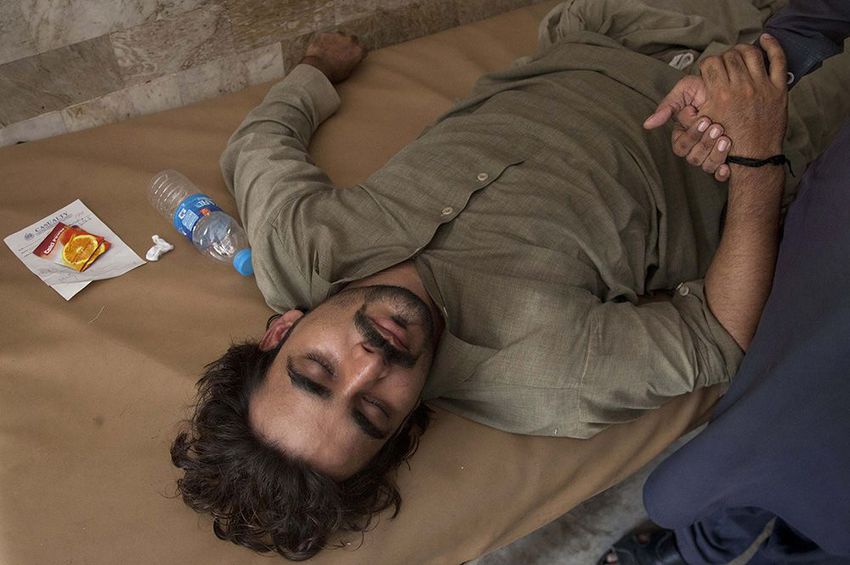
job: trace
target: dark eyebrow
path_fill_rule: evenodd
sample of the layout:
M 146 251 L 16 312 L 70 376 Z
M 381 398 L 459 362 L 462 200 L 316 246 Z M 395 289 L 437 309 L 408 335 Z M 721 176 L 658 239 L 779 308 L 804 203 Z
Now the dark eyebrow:
M 381 440 L 388 438 L 388 434 L 382 431 L 368 420 L 360 411 L 355 408 L 352 411 L 352 417 L 356 425 L 367 435 L 374 439 Z
M 314 395 L 324 398 L 330 398 L 331 392 L 328 388 L 312 380 L 300 373 L 295 369 L 291 357 L 287 361 L 287 371 L 291 381 L 294 386 Z

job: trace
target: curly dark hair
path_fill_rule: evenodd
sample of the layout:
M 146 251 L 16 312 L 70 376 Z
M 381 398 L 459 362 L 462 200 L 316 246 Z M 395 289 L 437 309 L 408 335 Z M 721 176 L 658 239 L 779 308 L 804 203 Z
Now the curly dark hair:
M 249 424 L 249 404 L 252 394 L 260 387 L 285 338 L 274 350 L 262 351 L 256 341 L 232 345 L 222 357 L 208 365 L 199 381 L 194 414 L 185 424 L 188 429 L 179 433 L 171 446 L 172 463 L 185 472 L 177 482 L 177 491 L 187 505 L 198 512 L 211 514 L 215 536 L 263 553 L 276 552 L 290 560 L 306 560 L 329 545 L 329 538 L 337 531 L 367 531 L 376 514 L 394 506 L 392 518 L 400 511 L 401 497 L 395 482 L 395 470 L 417 450 L 419 438 L 429 424 L 429 410 L 423 403 L 416 408 L 403 426 L 361 470 L 345 480 L 337 481 L 311 468 L 307 463 L 264 441 Z

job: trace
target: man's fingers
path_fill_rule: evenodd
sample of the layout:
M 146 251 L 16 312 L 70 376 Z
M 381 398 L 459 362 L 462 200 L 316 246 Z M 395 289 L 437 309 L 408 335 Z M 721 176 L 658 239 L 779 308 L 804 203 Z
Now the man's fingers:
M 685 127 L 680 121 L 675 124 L 671 140 L 673 152 L 678 156 L 683 157 L 693 166 L 701 167 L 704 171 L 715 176 L 719 181 L 728 176 L 728 166 L 724 165 L 732 142 L 723 133 L 723 128 L 720 124 L 714 123 L 707 117 L 702 116 L 692 121 L 691 127 Z M 725 166 L 726 172 L 719 172 L 719 168 Z
M 697 109 L 689 105 L 676 114 L 675 120 L 686 129 L 690 128 L 699 117 L 699 113 Z
M 733 48 L 739 53 L 752 77 L 760 80 L 767 76 L 764 59 L 761 49 L 752 45 L 740 44 Z
M 714 87 L 718 88 L 729 83 L 729 77 L 723 59 L 719 56 L 708 56 L 700 62 L 700 73 L 709 88 Z
M 709 132 L 713 131 L 709 118 L 702 118 L 688 129 L 686 134 L 679 139 L 680 146 L 689 145 L 690 147 L 681 147 L 680 152 L 684 153 L 686 160 L 693 166 L 701 166 L 714 142 L 713 139 L 706 149 L 706 143 L 703 139 L 708 140 Z
M 713 150 L 718 138 L 723 134 L 723 128 L 718 124 L 712 124 L 708 118 L 703 117 L 690 129 L 688 134 L 689 142 L 696 139 L 686 156 L 686 160 L 693 166 L 705 167 L 704 163 Z M 712 168 L 709 172 L 713 173 L 715 168 Z
M 656 109 L 654 113 L 647 118 L 643 124 L 644 129 L 651 130 L 662 126 L 670 120 L 674 113 L 674 106 L 673 106 L 662 101 Z
M 760 38 L 760 44 L 767 54 L 770 66 L 770 78 L 772 83 L 778 88 L 784 88 L 787 83 L 787 62 L 785 54 L 778 41 L 773 37 L 768 34 L 762 34 Z
M 724 182 L 728 180 L 730 175 L 730 169 L 727 163 L 719 166 L 716 170 L 714 174 L 715 179 L 720 182 Z
M 688 153 L 692 145 L 685 140 L 681 142 L 680 141 L 687 133 L 687 129 L 683 127 L 679 124 L 675 122 L 671 136 L 671 146 L 674 154 L 680 157 L 685 157 Z
M 739 51 L 733 48 L 728 50 L 722 54 L 723 62 L 730 81 L 735 81 L 749 78 L 749 71 Z
M 715 178 L 721 166 L 725 166 L 728 170 L 728 166 L 724 165 L 731 145 L 729 138 L 723 136 L 713 141 L 712 146 L 707 156 L 702 164 L 703 171 L 710 174 L 715 174 Z
M 644 122 L 643 127 L 649 130 L 662 126 L 683 109 L 687 106 L 693 106 L 698 109 L 705 103 L 706 97 L 704 86 L 701 78 L 694 76 L 686 76 L 679 80 L 669 93 L 664 97 L 655 110 Z
M 722 127 L 718 124 L 712 124 L 710 118 L 703 117 L 694 121 L 690 127 L 684 129 L 684 125 L 679 125 L 674 129 L 673 150 L 677 156 L 686 157 L 689 163 L 700 167 L 714 145 L 716 140 L 722 133 Z

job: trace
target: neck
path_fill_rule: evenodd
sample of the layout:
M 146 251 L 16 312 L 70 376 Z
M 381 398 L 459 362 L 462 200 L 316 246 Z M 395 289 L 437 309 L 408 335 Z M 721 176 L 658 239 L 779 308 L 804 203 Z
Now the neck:
M 408 260 L 381 271 L 372 275 L 348 284 L 348 288 L 364 287 L 376 285 L 388 285 L 402 287 L 414 293 L 428 306 L 434 320 L 435 334 L 435 343 L 440 339 L 444 326 L 443 316 L 427 291 L 417 270 L 412 261 Z

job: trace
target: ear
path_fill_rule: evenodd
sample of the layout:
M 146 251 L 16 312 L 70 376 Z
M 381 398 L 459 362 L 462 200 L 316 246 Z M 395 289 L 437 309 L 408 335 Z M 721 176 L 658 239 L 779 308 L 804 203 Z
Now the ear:
M 302 317 L 304 316 L 304 312 L 297 310 L 289 310 L 277 318 L 272 321 L 260 342 L 259 346 L 262 351 L 268 351 L 276 347 L 293 324 Z

